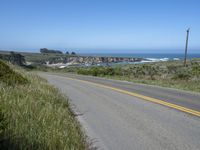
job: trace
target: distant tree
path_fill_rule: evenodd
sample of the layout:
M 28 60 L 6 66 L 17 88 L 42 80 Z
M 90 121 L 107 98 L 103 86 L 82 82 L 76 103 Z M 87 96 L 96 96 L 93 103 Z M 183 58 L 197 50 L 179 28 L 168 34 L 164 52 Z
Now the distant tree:
M 50 50 L 46 48 L 41 48 L 40 51 L 42 53 L 52 53 L 63 54 L 63 52 L 58 50 Z
M 64 54 L 69 55 L 69 52 L 68 51 Z
M 75 52 L 71 52 L 71 55 L 76 55 L 76 53 Z
M 40 51 L 42 53 L 48 53 L 48 49 L 46 48 L 41 48 Z
M 53 50 L 54 52 L 59 54 L 63 54 L 63 52 L 59 50 Z

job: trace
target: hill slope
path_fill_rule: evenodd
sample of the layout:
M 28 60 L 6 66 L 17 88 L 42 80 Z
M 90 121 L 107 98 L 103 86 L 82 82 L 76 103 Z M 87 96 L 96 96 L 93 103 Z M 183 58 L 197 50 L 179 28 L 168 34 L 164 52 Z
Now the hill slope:
M 30 150 L 39 149 L 87 149 L 86 139 L 84 134 L 81 130 L 80 126 L 70 108 L 68 101 L 68 99 L 59 93 L 57 89 L 49 85 L 48 85 L 46 81 L 33 74 L 28 73 L 23 70 L 16 69 L 18 72 L 14 71 L 5 63 L 0 61 L 0 129 L 0 149 L 32 149 Z

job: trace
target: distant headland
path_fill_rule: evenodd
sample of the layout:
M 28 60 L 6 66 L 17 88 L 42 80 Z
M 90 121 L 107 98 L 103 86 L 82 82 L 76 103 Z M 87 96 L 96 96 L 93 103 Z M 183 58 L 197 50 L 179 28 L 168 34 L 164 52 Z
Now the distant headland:
M 0 51 L 0 59 L 3 59 L 15 64 L 21 65 L 25 65 L 36 64 L 46 65 L 50 67 L 58 67 L 63 68 L 69 66 L 84 66 L 103 65 L 109 65 L 115 63 L 131 63 L 145 61 L 146 59 L 134 57 L 120 57 L 94 56 L 85 56 L 79 55 L 72 51 L 71 53 L 67 51 L 66 53 L 61 52 L 63 51 L 55 50 L 50 50 L 46 48 L 42 48 L 41 50 L 40 48 L 40 53 L 21 52 L 5 51 Z

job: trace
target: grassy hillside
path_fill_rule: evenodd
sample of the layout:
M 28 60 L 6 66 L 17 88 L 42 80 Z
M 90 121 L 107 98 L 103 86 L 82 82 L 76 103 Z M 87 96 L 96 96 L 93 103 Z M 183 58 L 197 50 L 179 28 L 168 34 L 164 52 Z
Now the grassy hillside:
M 60 94 L 58 90 L 51 86 L 44 80 L 35 75 L 23 71 L 18 69 L 14 71 L 13 69 L 6 64 L 0 61 L 0 129 L 0 149 L 27 149 L 31 150 L 58 149 L 66 150 L 79 149 L 77 150 L 88 149 L 85 136 L 81 130 L 80 126 L 72 112 L 69 105 L 68 100 L 64 96 Z

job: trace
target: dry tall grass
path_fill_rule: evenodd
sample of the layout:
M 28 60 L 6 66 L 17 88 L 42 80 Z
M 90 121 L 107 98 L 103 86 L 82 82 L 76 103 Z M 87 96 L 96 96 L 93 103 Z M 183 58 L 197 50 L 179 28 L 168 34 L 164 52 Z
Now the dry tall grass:
M 44 80 L 35 75 L 19 70 L 23 74 L 23 78 L 27 79 L 29 82 L 25 84 L 16 84 L 12 86 L 0 81 L 0 149 L 31 149 L 29 150 L 40 149 L 65 150 L 69 149 L 72 150 L 79 149 L 77 150 L 87 149 L 86 139 L 84 134 L 81 130 L 80 126 L 70 109 L 68 101 L 64 96 L 60 94 L 58 90 L 51 86 Z

